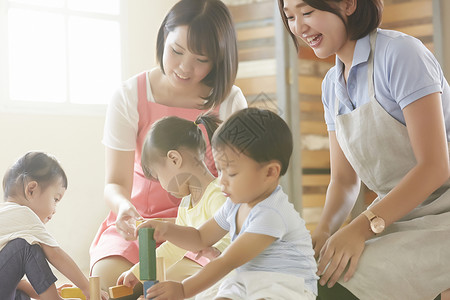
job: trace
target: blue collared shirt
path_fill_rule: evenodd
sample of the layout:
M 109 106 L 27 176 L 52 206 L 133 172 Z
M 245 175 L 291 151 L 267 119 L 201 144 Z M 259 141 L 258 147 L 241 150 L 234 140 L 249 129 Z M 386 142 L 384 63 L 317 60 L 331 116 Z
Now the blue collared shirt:
M 374 64 L 374 86 L 376 99 L 389 114 L 401 123 L 406 124 L 402 111 L 409 104 L 431 93 L 440 92 L 442 100 L 448 141 L 450 141 L 450 86 L 444 77 L 442 69 L 434 56 L 418 39 L 396 31 L 378 29 L 375 51 Z M 352 64 L 346 85 L 343 74 L 344 66 L 341 60 L 336 56 L 336 65 L 329 70 L 322 84 L 322 99 L 325 111 L 325 120 L 329 131 L 335 131 L 335 123 L 334 108 L 336 95 L 340 100 L 339 114 L 346 114 L 369 101 L 368 95 L 367 72 L 370 49 L 369 35 L 357 40 L 355 48 Z
M 317 282 L 318 276 L 316 275 L 317 267 L 312 246 L 312 241 L 309 231 L 305 228 L 305 223 L 293 206 L 288 200 L 288 196 L 283 191 L 279 185 L 270 196 L 253 207 L 242 226 L 240 232 L 236 232 L 236 216 L 241 204 L 234 204 L 229 197 L 220 210 L 215 213 L 214 218 L 218 225 L 229 232 L 232 242 L 245 232 L 261 234 L 271 236 L 277 239 L 256 257 L 237 269 L 238 272 L 247 271 L 257 271 L 276 272 L 298 276 L 305 280 L 305 286 L 317 296 Z

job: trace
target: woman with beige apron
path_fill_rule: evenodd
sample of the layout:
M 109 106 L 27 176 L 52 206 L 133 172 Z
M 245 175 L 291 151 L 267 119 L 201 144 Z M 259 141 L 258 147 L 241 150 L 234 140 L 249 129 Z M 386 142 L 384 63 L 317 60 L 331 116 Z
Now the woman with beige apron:
M 368 19 L 376 13 L 369 10 L 367 3 L 376 3 L 379 13 L 383 3 L 378 0 L 336 0 L 333 6 L 326 7 L 323 0 L 278 0 L 284 22 L 293 37 L 303 39 L 315 52 L 318 57 L 326 57 L 335 53 L 341 69 L 335 67 L 327 74 L 322 87 L 327 123 L 336 126 L 330 132 L 331 180 L 323 213 L 313 236 L 318 262 L 318 273 L 321 277 L 319 289 L 319 299 L 404 299 L 430 300 L 450 288 L 450 187 L 449 174 L 450 100 L 448 84 L 442 76 L 441 87 L 425 87 L 417 92 L 413 83 L 400 80 L 402 76 L 409 78 L 406 70 L 414 71 L 415 66 L 393 69 L 391 73 L 379 71 L 388 69 L 385 65 L 406 66 L 395 62 L 408 56 L 407 50 L 394 57 L 387 55 L 392 39 L 403 49 L 402 43 L 416 47 L 419 42 L 399 32 L 371 29 L 370 35 L 354 36 L 358 26 L 355 22 Z M 339 229 L 356 200 L 360 180 L 379 195 L 369 208 L 348 225 Z M 411 102 L 400 108 L 404 118 L 402 123 L 386 106 L 381 84 L 390 89 L 411 89 Z M 426 49 L 423 56 L 431 70 L 420 70 L 424 81 L 428 80 L 427 76 L 440 68 Z M 359 99 L 339 99 L 343 89 L 350 96 L 356 82 L 358 91 L 368 89 L 365 94 L 359 93 Z M 367 80 L 360 72 L 367 64 Z M 339 35 L 347 34 L 343 43 L 339 45 Z M 367 52 L 361 51 L 366 40 L 369 45 Z M 395 99 L 394 105 L 400 106 L 401 99 Z M 362 18 L 350 21 L 353 14 Z M 326 89 L 334 84 L 333 94 Z M 346 31 L 338 31 L 343 22 Z M 334 114 L 332 122 L 328 114 Z M 431 83 L 440 79 L 432 78 Z M 377 42 L 380 48 L 375 51 Z M 418 49 L 411 48 L 412 53 Z

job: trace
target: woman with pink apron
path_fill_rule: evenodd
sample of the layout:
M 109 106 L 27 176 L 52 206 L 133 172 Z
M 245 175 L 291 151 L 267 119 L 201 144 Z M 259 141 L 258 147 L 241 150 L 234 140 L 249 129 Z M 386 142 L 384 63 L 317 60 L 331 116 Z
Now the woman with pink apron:
M 107 111 L 103 141 L 106 147 L 106 180 L 104 197 L 111 211 L 100 227 L 90 249 L 92 276 L 99 276 L 102 290 L 116 285 L 118 277 L 139 261 L 138 245 L 135 239 L 135 221 L 140 218 L 175 218 L 180 200 L 173 197 L 163 190 L 160 185 L 145 178 L 140 165 L 142 144 L 149 129 L 156 120 L 166 116 L 175 116 L 194 121 L 200 113 L 213 109 L 223 121 L 234 112 L 248 105 L 240 89 L 234 85 L 238 64 L 236 35 L 230 11 L 221 0 L 179 0 L 169 11 L 160 26 L 156 43 L 156 55 L 159 66 L 125 81 L 112 98 Z M 216 175 L 210 148 L 204 161 Z M 136 286 L 134 299 L 143 291 Z

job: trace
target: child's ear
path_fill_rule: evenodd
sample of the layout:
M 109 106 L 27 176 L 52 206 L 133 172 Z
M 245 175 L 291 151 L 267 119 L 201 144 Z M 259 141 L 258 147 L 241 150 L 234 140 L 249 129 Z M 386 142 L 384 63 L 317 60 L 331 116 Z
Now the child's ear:
M 34 192 L 35 192 L 38 186 L 38 183 L 35 181 L 29 181 L 25 187 L 25 194 L 28 201 L 28 197 L 32 197 Z
M 280 176 L 281 168 L 281 164 L 277 161 L 271 161 L 266 167 L 267 173 L 267 177 L 278 179 Z
M 167 152 L 167 158 L 169 159 L 170 163 L 178 167 L 180 167 L 182 163 L 182 157 L 180 153 L 176 150 L 171 150 Z

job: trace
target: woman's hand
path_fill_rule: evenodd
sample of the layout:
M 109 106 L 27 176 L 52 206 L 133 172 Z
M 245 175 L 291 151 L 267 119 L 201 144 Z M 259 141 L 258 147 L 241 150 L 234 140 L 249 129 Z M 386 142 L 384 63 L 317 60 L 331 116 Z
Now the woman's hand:
M 366 239 L 371 236 L 367 224 L 362 224 L 355 219 L 353 222 L 339 230 L 326 241 L 320 252 L 320 255 L 318 263 L 318 270 L 317 274 L 322 277 L 319 282 L 323 287 L 328 281 L 328 287 L 332 287 L 338 280 L 348 265 L 349 265 L 348 269 L 344 277 L 345 282 L 349 280 L 353 275 L 356 269 L 360 257 L 364 249 Z
M 166 281 L 165 282 L 159 283 L 153 286 L 147 290 L 147 294 L 146 299 L 156 299 L 175 300 L 184 299 L 184 291 L 183 286 L 180 282 Z
M 316 260 L 319 258 L 320 252 L 326 242 L 329 238 L 330 237 L 330 233 L 329 232 L 324 230 L 320 230 L 319 228 L 316 228 L 312 234 L 312 245 L 315 252 L 315 258 Z
M 137 211 L 133 205 L 129 201 L 124 201 L 120 206 L 118 212 L 116 222 L 116 229 L 123 238 L 127 240 L 134 240 L 135 236 L 134 234 L 136 226 L 136 221 L 142 218 Z

